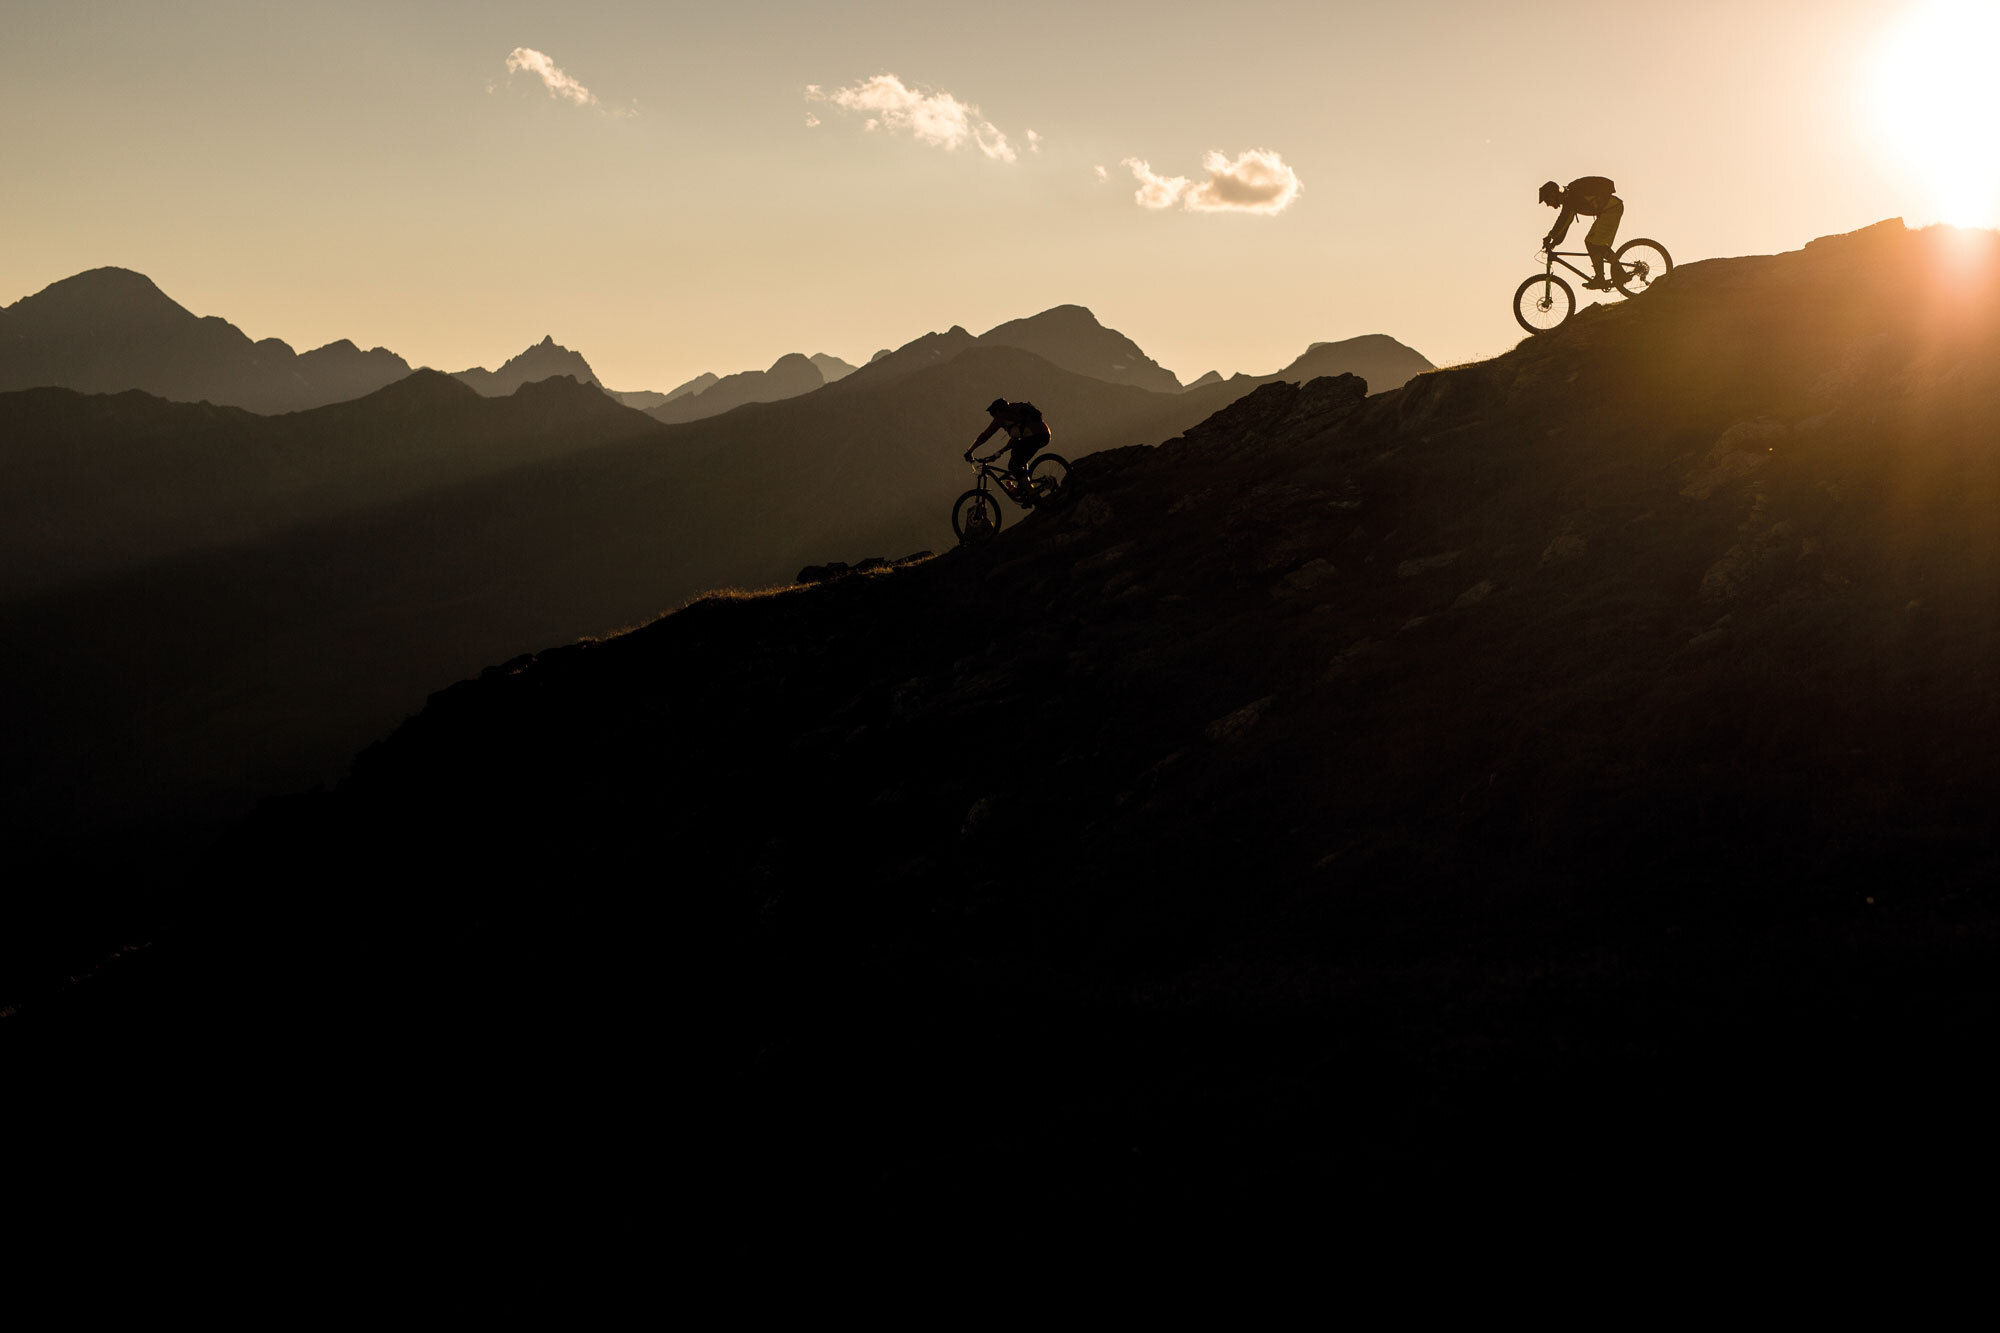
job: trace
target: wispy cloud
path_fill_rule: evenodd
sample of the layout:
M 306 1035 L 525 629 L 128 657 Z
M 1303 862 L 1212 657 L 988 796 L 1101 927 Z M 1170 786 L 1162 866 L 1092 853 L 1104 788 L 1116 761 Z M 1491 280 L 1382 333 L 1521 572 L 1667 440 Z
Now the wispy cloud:
M 1124 159 L 1121 164 L 1131 170 L 1138 185 L 1134 198 L 1140 206 L 1157 211 L 1176 207 L 1193 212 L 1231 212 L 1272 215 L 1283 211 L 1295 201 L 1304 187 L 1295 170 L 1269 149 L 1250 149 L 1232 160 L 1217 150 L 1207 154 L 1202 164 L 1209 177 L 1195 182 L 1184 176 L 1164 177 L 1153 171 L 1147 161 L 1136 157 Z
M 1109 182 L 1109 174 L 1106 168 L 1102 165 L 1097 165 L 1093 168 L 1096 179 L 1100 182 Z
M 514 74 L 525 72 L 539 79 L 551 97 L 592 109 L 607 117 L 622 118 L 635 116 L 639 113 L 636 100 L 619 110 L 601 105 L 600 99 L 579 81 L 557 66 L 552 58 L 545 53 L 531 48 L 517 47 L 506 58 L 505 65 L 510 81 Z M 487 90 L 494 91 L 493 84 Z
M 559 68 L 548 54 L 531 48 L 517 47 L 508 56 L 505 63 L 509 76 L 521 72 L 527 72 L 539 78 L 553 97 L 569 101 L 580 106 L 598 106 L 600 100 L 578 81 Z
M 829 92 L 818 85 L 807 85 L 805 95 L 808 100 L 827 103 L 845 111 L 864 115 L 864 130 L 909 134 L 919 142 L 953 151 L 969 143 L 990 159 L 1011 163 L 1018 160 L 1018 153 L 1005 134 L 983 116 L 978 107 L 962 101 L 948 93 L 906 86 L 897 75 L 885 73 Z M 1031 150 L 1037 150 L 1040 136 L 1030 132 L 1028 138 Z
M 1036 131 L 1028 129 L 1025 136 L 1030 152 L 1039 153 L 1043 137 Z

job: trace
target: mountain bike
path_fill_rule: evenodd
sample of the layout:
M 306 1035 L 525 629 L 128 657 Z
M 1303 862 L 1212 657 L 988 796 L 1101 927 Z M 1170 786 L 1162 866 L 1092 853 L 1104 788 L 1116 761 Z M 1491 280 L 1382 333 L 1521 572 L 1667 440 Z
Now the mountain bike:
M 998 495 L 1002 494 L 1024 509 L 1032 509 L 1055 495 L 1065 480 L 1069 469 L 1068 461 L 1053 453 L 1043 453 L 1035 457 L 1028 467 L 1026 485 L 1017 486 L 1011 473 L 993 468 L 991 464 L 998 454 L 972 460 L 976 473 L 976 485 L 958 498 L 952 510 L 953 529 L 962 544 L 976 543 L 998 533 L 1002 520 Z M 998 493 L 987 488 L 989 480 L 995 484 Z
M 1514 310 L 1517 321 L 1532 335 L 1550 331 L 1564 324 L 1576 310 L 1576 294 L 1568 282 L 1553 272 L 1558 263 L 1582 280 L 1592 276 L 1567 260 L 1574 258 L 1589 258 L 1588 252 L 1558 252 L 1547 248 L 1540 252 L 1546 272 L 1523 281 L 1514 296 Z M 1621 265 L 1626 279 L 1617 283 L 1617 290 L 1629 298 L 1647 289 L 1671 270 L 1673 261 L 1663 245 L 1647 238 L 1634 238 L 1616 250 L 1615 274 Z

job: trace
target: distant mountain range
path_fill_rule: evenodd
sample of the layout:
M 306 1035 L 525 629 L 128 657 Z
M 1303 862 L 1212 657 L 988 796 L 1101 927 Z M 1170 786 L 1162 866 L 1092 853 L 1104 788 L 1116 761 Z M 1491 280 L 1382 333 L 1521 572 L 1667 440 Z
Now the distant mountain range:
M 410 374 L 410 365 L 382 347 L 364 352 L 345 339 L 300 355 L 278 338 L 254 341 L 219 317 L 197 317 L 164 294 L 148 277 L 122 268 L 99 268 L 65 279 L 0 310 L 0 391 L 53 385 L 100 394 L 136 389 L 175 401 L 227 404 L 262 413 L 294 411 L 363 396 Z
M 135 389 L 176 402 L 211 402 L 267 415 L 308 409 L 367 395 L 411 373 L 409 362 L 382 347 L 364 352 L 346 339 L 300 354 L 277 338 L 253 341 L 225 319 L 192 315 L 141 273 L 104 267 L 65 279 L 0 311 L 0 390 L 58 386 L 89 393 L 114 393 Z M 1179 392 L 1181 383 L 1128 337 L 1103 325 L 1084 306 L 1064 305 L 996 326 L 973 342 L 1029 350 L 1052 364 L 1093 378 L 1163 392 Z M 783 355 L 765 370 L 723 375 L 707 372 L 668 391 L 606 389 L 611 398 L 670 423 L 698 420 L 749 404 L 782 401 L 843 380 L 858 368 L 828 353 Z M 605 388 L 583 355 L 546 337 L 494 370 L 474 366 L 454 376 L 486 397 L 506 397 L 525 384 L 560 376 Z M 1361 374 L 1375 392 L 1387 391 L 1430 366 L 1429 361 L 1381 334 L 1325 346 L 1341 349 L 1311 362 L 1311 368 Z M 1212 370 L 1187 388 L 1205 387 L 1224 378 Z M 869 359 L 871 366 L 893 354 L 886 347 Z

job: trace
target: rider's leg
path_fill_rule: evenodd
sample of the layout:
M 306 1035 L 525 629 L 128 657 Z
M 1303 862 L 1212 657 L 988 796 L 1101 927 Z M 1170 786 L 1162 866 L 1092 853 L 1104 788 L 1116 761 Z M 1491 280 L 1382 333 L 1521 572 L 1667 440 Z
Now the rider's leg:
M 1609 263 L 1612 285 L 1626 281 L 1626 272 L 1615 256 L 1614 242 L 1621 223 L 1624 207 L 1623 200 L 1614 195 L 1594 222 L 1586 237 L 1586 247 L 1593 259 L 1599 281 L 1605 279 L 1605 266 Z
M 1040 440 L 1029 439 L 1021 441 L 1013 446 L 1010 456 L 1008 471 L 1015 481 L 1017 488 L 1025 487 L 1027 479 L 1027 471 L 1029 463 L 1039 447 Z
M 1592 278 L 1585 285 L 1591 288 L 1600 290 L 1609 288 L 1612 284 L 1606 280 L 1606 263 L 1613 258 L 1612 253 L 1605 247 L 1587 242 L 1586 247 L 1592 261 L 1594 273 Z

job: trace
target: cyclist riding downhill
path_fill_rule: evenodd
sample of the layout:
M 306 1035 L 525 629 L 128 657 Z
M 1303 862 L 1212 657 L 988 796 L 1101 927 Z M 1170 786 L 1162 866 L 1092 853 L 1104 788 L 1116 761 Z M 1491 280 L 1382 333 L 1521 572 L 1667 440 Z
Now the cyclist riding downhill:
M 1016 496 L 1028 496 L 1028 466 L 1031 459 L 1052 441 L 1052 432 L 1038 408 L 1027 402 L 1010 403 L 1003 398 L 996 398 L 986 409 L 993 419 L 964 455 L 967 462 L 973 461 L 973 453 L 997 432 L 1005 431 L 1012 449 L 1007 470 Z M 998 450 L 991 457 L 998 458 Z
M 1614 183 L 1607 177 L 1585 176 L 1563 187 L 1551 180 L 1540 186 L 1539 197 L 1543 204 L 1560 210 L 1558 219 L 1543 242 L 1543 249 L 1552 251 L 1561 244 L 1578 214 L 1595 218 L 1586 236 L 1586 248 L 1593 262 L 1595 276 L 1582 284 L 1588 290 L 1609 291 L 1621 287 L 1628 278 L 1612 247 L 1624 212 L 1624 202 L 1616 195 Z M 1605 266 L 1611 264 L 1611 275 L 1607 277 Z

